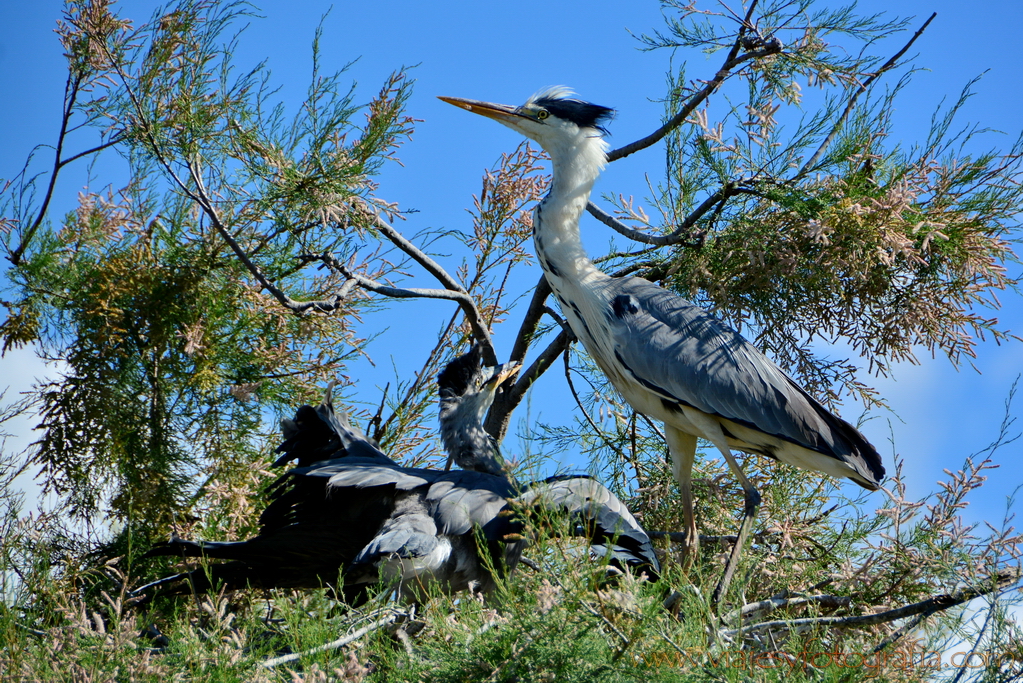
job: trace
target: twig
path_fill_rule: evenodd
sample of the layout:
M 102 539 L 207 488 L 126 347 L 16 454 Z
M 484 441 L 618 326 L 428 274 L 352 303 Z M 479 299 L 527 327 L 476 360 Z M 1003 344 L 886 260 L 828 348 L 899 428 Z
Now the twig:
M 298 660 L 302 657 L 329 650 L 339 649 L 357 640 L 370 632 L 381 628 L 395 621 L 400 617 L 407 616 L 407 613 L 388 610 L 390 614 L 346 636 L 331 642 L 302 652 L 285 655 L 267 660 L 262 663 L 263 668 L 271 669 L 281 664 Z
M 471 297 L 461 284 L 443 268 L 381 217 L 379 209 L 364 204 L 365 208 L 373 215 L 373 226 L 396 246 L 418 263 L 439 281 L 447 290 L 462 295 L 461 297 L 432 297 L 436 298 L 449 298 L 459 302 L 476 338 L 480 343 L 483 353 L 483 359 L 486 364 L 495 366 L 499 364 L 486 324 Z
M 738 618 L 748 621 L 785 607 L 794 607 L 811 604 L 816 604 L 832 609 L 847 607 L 851 604 L 852 599 L 846 596 L 823 595 L 787 597 L 780 595 L 752 603 L 747 604 L 723 617 L 723 621 L 732 622 Z
M 921 614 L 912 619 L 886 637 L 872 650 L 872 654 L 878 653 L 886 649 L 892 645 L 914 629 L 927 618 L 928 614 Z
M 828 135 L 813 155 L 802 167 L 796 177 L 802 176 L 814 167 L 837 136 L 848 117 L 851 113 L 859 96 L 868 89 L 871 84 L 884 73 L 893 67 L 899 58 L 903 56 L 905 53 L 920 36 L 936 16 L 936 12 L 930 16 L 911 38 L 903 48 L 887 61 L 884 65 L 861 84 L 851 96 L 843 112 Z
M 815 626 L 846 627 L 859 627 L 872 626 L 891 622 L 899 619 L 921 615 L 926 616 L 967 602 L 975 598 L 1004 588 L 1019 580 L 1021 574 L 1014 570 L 1005 570 L 994 577 L 993 583 L 984 587 L 976 586 L 958 589 L 951 593 L 939 595 L 932 598 L 898 608 L 871 615 L 840 617 L 822 617 L 764 622 L 721 632 L 725 636 L 745 635 L 754 632 L 773 628 L 794 629 L 803 629 Z
M 543 571 L 542 567 L 535 561 L 525 557 L 519 557 L 519 563 L 538 573 Z
M 300 302 L 292 299 L 266 277 L 236 240 L 221 220 L 205 188 L 200 169 L 196 168 L 195 162 L 188 162 L 187 167 L 190 175 L 196 186 L 196 192 L 188 191 L 172 171 L 172 175 L 192 199 L 197 202 L 206 214 L 214 228 L 246 268 L 268 292 L 284 306 L 296 314 L 311 310 L 322 312 L 331 312 L 341 307 L 354 286 L 347 283 L 328 301 L 316 301 Z M 151 143 L 155 149 L 156 141 L 151 139 Z M 169 165 L 164 161 L 164 166 L 169 170 Z
M 598 618 L 617 636 L 622 640 L 623 646 L 621 652 L 622 652 L 631 645 L 631 640 L 604 615 L 585 600 L 579 603 L 592 615 Z M 622 656 L 618 653 L 615 658 Z
M 651 538 L 655 539 L 660 538 L 666 538 L 673 542 L 683 543 L 686 542 L 686 532 L 680 532 L 652 531 L 647 531 L 647 535 Z M 738 535 L 711 535 L 699 534 L 700 544 L 709 543 L 734 543 L 738 540 Z M 750 536 L 756 540 L 763 540 L 770 536 L 781 535 L 782 531 L 772 530 L 767 530 L 754 533 Z
M 723 64 L 712 80 L 708 81 L 702 90 L 693 96 L 675 116 L 651 134 L 641 139 L 617 149 L 608 154 L 608 161 L 614 161 L 646 148 L 661 140 L 670 132 L 682 124 L 689 115 L 720 86 L 734 68 L 747 61 L 779 53 L 782 49 L 780 43 L 768 44 L 761 50 L 738 55 L 744 34 L 757 4 L 755 0 L 750 5 L 736 39 Z
M 577 405 L 591 427 L 594 431 L 611 451 L 617 454 L 619 458 L 624 461 L 628 461 L 624 454 L 605 436 L 603 431 L 595 423 L 583 405 L 571 378 L 571 370 L 569 360 L 569 354 L 566 352 L 564 356 L 565 376 L 571 393 Z
M 61 156 L 64 141 L 68 131 L 68 125 L 81 83 L 81 76 L 73 77 L 69 75 L 65 90 L 65 106 L 55 151 L 54 164 L 40 210 L 32 225 L 23 233 L 21 242 L 17 248 L 8 258 L 13 265 L 18 265 L 23 254 L 35 232 L 43 222 L 54 191 L 58 175 L 61 168 Z

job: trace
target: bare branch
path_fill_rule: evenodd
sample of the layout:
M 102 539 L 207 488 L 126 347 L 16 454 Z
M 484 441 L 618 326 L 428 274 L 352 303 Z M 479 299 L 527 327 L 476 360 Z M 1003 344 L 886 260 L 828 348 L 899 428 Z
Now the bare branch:
M 201 172 L 196 163 L 189 162 L 187 166 L 192 180 L 196 187 L 195 192 L 189 191 L 185 185 L 171 172 L 176 181 L 200 206 L 206 214 L 215 229 L 225 241 L 246 268 L 268 292 L 284 306 L 296 314 L 311 310 L 323 312 L 331 312 L 340 308 L 349 295 L 354 285 L 345 284 L 329 301 L 320 301 L 300 302 L 292 299 L 266 277 L 241 246 L 222 222 L 208 194 L 203 181 Z M 168 164 L 164 163 L 165 168 L 170 169 Z
M 612 151 L 608 155 L 608 161 L 614 161 L 646 148 L 661 140 L 669 133 L 683 123 L 688 116 L 721 85 L 733 69 L 748 61 L 779 53 L 783 46 L 777 42 L 769 42 L 760 50 L 738 55 L 746 31 L 757 3 L 755 0 L 750 5 L 742 25 L 724 63 L 712 79 L 682 107 L 680 111 L 667 122 L 651 134 L 639 140 Z
M 845 596 L 824 595 L 804 596 L 793 596 L 779 595 L 752 603 L 747 604 L 723 617 L 723 621 L 730 623 L 739 618 L 748 621 L 785 607 L 796 607 L 805 605 L 814 604 L 830 609 L 834 609 L 851 606 L 852 598 Z
M 388 608 L 376 613 L 384 616 L 346 636 L 331 642 L 297 653 L 292 653 L 267 660 L 262 663 L 263 668 L 271 669 L 279 665 L 299 660 L 303 657 L 320 652 L 339 649 L 355 641 L 369 633 L 386 626 L 402 617 L 408 617 L 409 613 Z
M 442 296 L 436 293 L 441 290 L 424 289 L 404 290 L 380 288 L 371 290 L 389 296 L 401 297 L 416 296 L 431 298 L 443 298 L 458 301 L 473 331 L 474 336 L 481 345 L 485 364 L 497 366 L 499 362 L 491 340 L 488 328 L 475 302 L 462 285 L 441 266 L 405 237 L 382 217 L 379 208 L 373 207 L 367 203 L 363 203 L 363 207 L 372 214 L 374 227 L 397 247 L 418 263 L 439 281 L 447 291 L 458 296 Z M 392 292 L 406 292 L 400 295 Z M 417 292 L 417 294 L 408 294 L 408 292 Z
M 63 146 L 68 130 L 68 125 L 81 84 L 81 76 L 69 76 L 65 87 L 64 108 L 54 156 L 54 163 L 45 195 L 36 218 L 22 236 L 21 244 L 8 256 L 8 260 L 14 265 L 18 265 L 33 236 L 44 220 L 54 191 L 59 172 L 62 167 L 61 158 Z
M 988 585 L 963 588 L 909 605 L 875 614 L 843 617 L 822 617 L 764 622 L 721 632 L 726 637 L 745 635 L 758 631 L 764 631 L 774 628 L 792 630 L 818 626 L 841 627 L 860 627 L 873 626 L 919 615 L 930 615 L 967 602 L 975 598 L 1006 588 L 1019 580 L 1020 574 L 1016 569 L 999 571 Z
M 611 452 L 615 453 L 623 460 L 628 460 L 625 455 L 620 449 L 605 436 L 604 431 L 593 420 L 584 406 L 574 386 L 571 376 L 570 360 L 569 355 L 566 351 L 563 357 L 565 377 L 570 391 L 578 407 L 589 424 L 594 433 L 598 435 Z

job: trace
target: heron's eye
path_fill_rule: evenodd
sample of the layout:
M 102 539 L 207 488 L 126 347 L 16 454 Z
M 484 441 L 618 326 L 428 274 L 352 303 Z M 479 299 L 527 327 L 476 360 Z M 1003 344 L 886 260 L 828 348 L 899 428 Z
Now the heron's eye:
M 539 109 L 536 114 L 536 118 L 541 121 L 547 119 L 550 115 L 549 111 L 545 109 Z

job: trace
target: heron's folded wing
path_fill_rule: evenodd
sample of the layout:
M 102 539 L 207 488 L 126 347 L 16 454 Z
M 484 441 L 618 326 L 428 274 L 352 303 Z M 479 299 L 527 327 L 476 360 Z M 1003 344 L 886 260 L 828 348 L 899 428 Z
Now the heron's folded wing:
M 320 462 L 308 467 L 295 468 L 289 472 L 297 476 L 324 478 L 330 479 L 328 485 L 330 489 L 338 489 L 346 487 L 365 488 L 379 486 L 393 486 L 399 490 L 410 490 L 431 483 L 445 472 L 401 467 L 391 461 L 382 461 L 376 458 L 345 457 Z
M 616 288 L 608 318 L 612 331 L 613 354 L 634 379 L 666 401 L 674 401 L 850 463 L 863 477 L 862 485 L 878 485 L 885 475 L 879 454 L 855 427 L 828 411 L 738 333 L 706 311 L 641 278 L 625 278 L 616 282 Z
M 876 451 L 853 426 L 832 414 L 790 379 L 782 370 L 739 334 L 705 310 L 641 278 L 626 278 L 619 281 L 608 317 L 612 330 L 614 352 L 618 360 L 635 379 L 666 400 L 675 401 L 823 453 L 832 455 L 853 454 L 863 458 L 865 467 L 879 480 L 885 474 Z
M 533 484 L 516 498 L 517 502 L 525 505 L 564 510 L 574 517 L 578 523 L 574 526 L 575 534 L 591 538 L 594 549 L 610 554 L 612 558 L 633 566 L 645 566 L 659 573 L 659 564 L 649 537 L 629 510 L 614 493 L 589 476 L 558 475 Z
M 417 511 L 392 516 L 385 524 L 378 535 L 371 540 L 355 559 L 353 564 L 376 564 L 379 560 L 391 558 L 414 559 L 427 557 L 439 546 L 438 529 L 435 521 L 430 515 Z
M 427 500 L 432 506 L 442 533 L 455 535 L 467 533 L 478 526 L 489 540 L 501 540 L 505 534 L 517 532 L 520 528 L 509 516 L 500 514 L 508 508 L 508 498 L 515 494 L 512 485 L 505 479 L 489 474 L 467 471 L 445 472 L 431 485 L 427 494 Z

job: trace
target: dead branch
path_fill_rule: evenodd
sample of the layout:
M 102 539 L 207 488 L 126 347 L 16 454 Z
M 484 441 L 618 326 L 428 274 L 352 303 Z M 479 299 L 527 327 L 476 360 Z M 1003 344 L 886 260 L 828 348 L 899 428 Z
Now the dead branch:
M 484 359 L 488 364 L 497 365 L 496 353 L 494 352 L 489 332 L 475 303 L 471 296 L 459 286 L 455 289 L 401 288 L 383 284 L 354 272 L 331 255 L 319 255 L 318 258 L 331 268 L 346 278 L 346 284 L 351 283 L 369 291 L 393 298 L 428 298 L 449 300 L 457 302 L 461 308 L 481 345 L 490 352 L 491 358 Z
M 720 635 L 726 638 L 749 635 L 755 632 L 763 632 L 774 629 L 797 630 L 801 631 L 818 626 L 825 626 L 839 628 L 875 626 L 918 615 L 927 616 L 965 603 L 978 597 L 1002 590 L 1019 581 L 1021 573 L 1015 569 L 1006 569 L 995 575 L 991 583 L 981 586 L 972 586 L 958 589 L 950 593 L 940 595 L 915 603 L 875 614 L 843 617 L 822 617 L 764 622 L 722 631 Z
M 305 656 L 320 652 L 339 649 L 355 641 L 373 631 L 385 627 L 400 618 L 409 616 L 409 613 L 388 608 L 375 613 L 374 615 L 384 613 L 385 616 L 350 634 L 334 641 L 310 649 L 302 652 L 285 655 L 267 660 L 262 663 L 263 668 L 271 669 L 281 664 L 295 661 Z
M 851 597 L 828 595 L 800 596 L 790 597 L 786 595 L 785 593 L 752 603 L 747 604 L 723 617 L 723 621 L 731 623 L 740 618 L 744 621 L 749 621 L 760 617 L 782 608 L 816 604 L 826 608 L 833 609 L 849 606 L 852 601 Z

